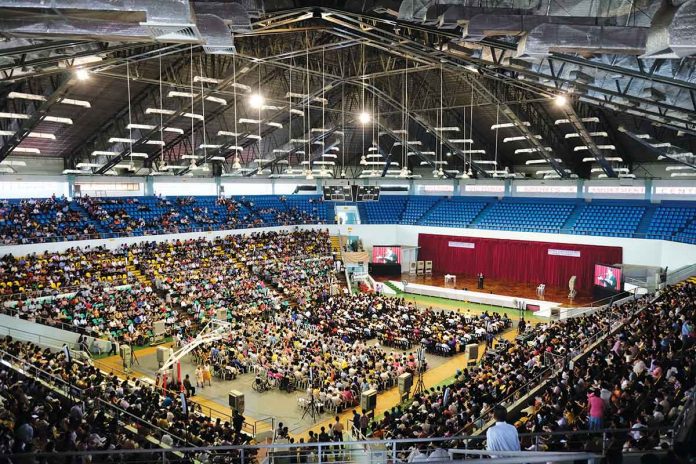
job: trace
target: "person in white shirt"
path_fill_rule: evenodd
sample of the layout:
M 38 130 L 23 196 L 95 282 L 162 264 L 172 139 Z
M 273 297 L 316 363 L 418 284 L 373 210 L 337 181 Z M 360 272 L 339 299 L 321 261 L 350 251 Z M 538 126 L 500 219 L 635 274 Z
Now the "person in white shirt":
M 501 406 L 497 406 L 494 410 L 495 425 L 489 428 L 486 433 L 487 445 L 486 449 L 490 451 L 520 451 L 520 443 L 517 430 L 514 426 L 506 422 L 507 414 L 507 409 Z M 498 457 L 491 454 L 492 458 Z

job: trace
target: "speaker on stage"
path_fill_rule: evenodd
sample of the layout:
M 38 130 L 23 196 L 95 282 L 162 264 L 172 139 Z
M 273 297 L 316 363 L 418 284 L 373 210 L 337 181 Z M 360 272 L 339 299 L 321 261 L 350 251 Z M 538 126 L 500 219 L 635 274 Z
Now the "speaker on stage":
M 240 414 L 244 413 L 245 403 L 245 399 L 244 394 L 236 390 L 230 390 L 228 396 L 229 405 L 232 410 L 236 411 Z
M 376 408 L 377 390 L 371 389 L 366 391 L 362 392 L 360 400 L 360 406 L 363 411 L 371 411 Z

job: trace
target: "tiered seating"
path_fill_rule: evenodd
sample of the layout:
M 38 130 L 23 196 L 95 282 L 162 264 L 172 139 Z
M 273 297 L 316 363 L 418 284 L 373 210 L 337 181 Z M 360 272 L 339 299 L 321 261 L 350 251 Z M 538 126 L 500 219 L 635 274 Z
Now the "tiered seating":
M 487 204 L 485 201 L 476 199 L 471 200 L 465 197 L 453 197 L 441 200 L 420 222 L 420 224 L 431 226 L 450 227 L 468 227 L 477 215 L 484 209 Z
M 657 208 L 649 223 L 646 238 L 669 240 L 675 234 L 696 218 L 696 208 L 692 207 L 661 207 Z
M 629 206 L 603 203 L 601 204 L 591 204 L 586 206 L 581 213 L 573 229 L 575 234 L 586 235 L 599 235 L 621 237 L 631 237 L 635 233 L 646 208 L 645 206 Z
M 512 200 L 508 201 L 501 201 L 493 205 L 484 215 L 477 228 L 490 229 L 498 229 L 531 232 L 558 232 L 574 209 L 575 204 L 571 202 L 527 201 Z
M 696 219 L 694 219 L 679 233 L 675 234 L 674 239 L 678 241 L 687 243 L 692 244 L 696 244 Z
M 395 224 L 400 222 L 408 197 L 399 195 L 382 195 L 379 201 L 375 202 L 367 202 L 363 204 L 367 217 L 362 219 L 363 223 L 376 224 Z
M 410 225 L 417 224 L 426 212 L 432 208 L 436 203 L 442 199 L 442 197 L 432 196 L 410 196 L 400 223 Z

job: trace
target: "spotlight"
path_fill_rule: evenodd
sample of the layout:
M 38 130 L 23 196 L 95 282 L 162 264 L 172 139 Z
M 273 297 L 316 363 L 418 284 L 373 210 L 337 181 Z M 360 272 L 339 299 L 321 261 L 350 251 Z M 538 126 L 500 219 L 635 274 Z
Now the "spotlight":
M 568 98 L 564 95 L 557 95 L 554 99 L 555 105 L 561 107 L 566 106 L 568 103 Z
M 255 93 L 257 94 L 252 94 L 249 99 L 249 105 L 253 108 L 260 108 L 264 105 L 265 101 L 265 99 L 261 94 Z
M 75 72 L 75 77 L 76 75 L 77 79 L 82 81 L 86 80 L 90 78 L 90 74 L 88 70 L 82 68 L 78 68 Z
M 368 112 L 364 111 L 360 113 L 358 118 L 360 123 L 362 124 L 366 124 L 370 122 L 371 118 L 370 114 Z

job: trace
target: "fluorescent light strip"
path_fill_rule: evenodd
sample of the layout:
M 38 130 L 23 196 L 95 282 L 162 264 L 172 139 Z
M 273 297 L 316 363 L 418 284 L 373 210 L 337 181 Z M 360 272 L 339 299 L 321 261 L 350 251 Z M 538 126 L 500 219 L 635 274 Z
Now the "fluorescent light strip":
M 16 113 L 0 112 L 0 118 L 11 119 L 29 119 L 29 115 Z
M 241 89 L 247 91 L 247 92 L 251 91 L 251 87 L 250 86 L 235 82 L 235 83 L 228 84 L 231 86 L 231 87 Z
M 130 154 L 129 157 L 136 158 L 140 158 L 144 159 L 149 158 L 149 155 L 147 153 L 139 152 L 134 152 Z
M 597 148 L 601 150 L 615 150 L 615 146 L 613 145 L 597 145 Z M 578 146 L 574 147 L 574 151 L 582 151 L 589 150 L 589 147 L 585 145 L 580 145 L 582 146 Z
M 452 143 L 458 143 L 473 144 L 473 140 L 471 139 L 450 139 L 449 142 Z
M 220 156 L 214 156 L 209 158 L 210 161 L 219 161 L 224 162 L 226 159 L 224 157 Z
M 337 159 L 337 155 L 335 154 L 323 154 L 322 157 L 325 158 Z
M 145 142 L 146 145 L 150 145 L 165 146 L 165 142 L 160 140 L 149 140 Z
M 272 105 L 262 105 L 261 108 L 261 110 L 280 110 L 283 108 L 278 106 Z
M 666 171 L 670 171 L 687 170 L 696 170 L 696 168 L 689 166 L 668 166 L 664 169 L 666 169 Z
M 312 128 L 311 130 L 310 128 L 310 133 L 324 133 L 328 132 L 328 129 L 324 128 Z
M 620 157 L 605 157 L 603 158 L 605 161 L 618 162 L 623 162 L 623 159 Z M 598 161 L 598 159 L 594 157 L 587 157 L 582 159 L 583 162 L 593 162 Z
M 500 124 L 495 124 L 491 126 L 491 130 L 506 128 L 516 127 L 518 126 L 514 123 L 504 123 Z M 531 126 L 530 122 L 525 121 L 521 123 L 522 125 L 527 127 Z
M 109 138 L 108 143 L 135 143 L 137 139 L 132 139 L 116 137 L 113 137 Z
M 655 148 L 668 148 L 672 147 L 671 143 L 665 142 L 661 142 L 663 143 L 656 143 L 652 144 L 652 142 L 650 145 Z
M 242 135 L 241 133 L 232 132 L 221 130 L 216 134 L 219 136 L 227 136 L 238 137 Z
M 101 164 L 95 163 L 91 163 L 82 162 L 80 163 L 79 163 L 75 166 L 79 169 L 86 168 L 98 168 L 102 166 Z
M 262 137 L 259 135 L 251 134 L 246 136 L 247 138 L 257 140 L 261 140 Z
M 40 154 L 40 150 L 36 148 L 15 147 L 12 151 L 14 153 L 23 153 L 36 154 Z
M 189 92 L 175 91 L 169 91 L 167 95 L 168 98 L 180 97 L 185 98 L 193 98 L 194 94 Z
M 195 155 L 186 154 L 181 156 L 182 159 L 191 160 L 196 160 L 201 159 L 204 157 Z
M 588 134 L 592 137 L 608 137 L 608 133 L 606 132 L 600 131 L 602 132 L 591 132 Z M 565 138 L 567 139 L 572 138 L 579 138 L 581 134 L 577 133 L 568 133 L 570 134 L 565 134 Z
M 291 151 L 287 149 L 274 149 L 273 148 L 272 153 L 281 154 L 289 153 Z
M 120 154 L 119 152 L 103 151 L 96 150 L 91 153 L 92 156 L 116 156 Z
M 200 147 L 198 148 L 205 149 L 209 149 L 207 148 L 214 149 L 220 148 L 223 146 L 219 144 L 202 144 L 198 146 Z
M 453 126 L 449 126 L 445 127 L 437 127 L 433 128 L 437 131 L 446 132 L 459 132 L 459 127 Z
M 309 96 L 308 94 L 305 94 L 293 92 L 287 92 L 285 96 L 285 98 L 305 98 Z
M 514 137 L 507 137 L 503 139 L 503 143 L 513 142 L 516 141 L 521 141 L 528 140 L 528 136 L 516 136 Z M 542 135 L 533 135 L 532 137 L 536 139 L 542 139 Z
M 245 118 L 240 118 L 238 121 L 239 123 L 244 124 L 257 124 L 261 123 L 261 120 Z
M 222 105 L 227 105 L 227 100 L 223 99 L 223 98 L 211 96 L 208 96 L 204 98 L 206 99 L 204 100 L 208 101 L 221 104 Z
M 193 82 L 199 82 L 217 84 L 221 82 L 221 80 L 213 78 L 201 76 L 194 76 Z
M 462 150 L 461 153 L 464 154 L 485 154 L 486 152 L 485 150 L 481 149 L 477 149 L 473 150 Z
M 170 127 L 166 127 L 162 130 L 166 132 L 171 132 L 181 134 L 185 133 L 184 132 L 184 130 L 179 128 Z
M 422 142 L 420 141 L 407 141 L 408 146 L 409 145 L 413 145 L 420 146 L 422 145 Z
M 585 118 L 581 118 L 581 120 L 580 121 L 584 123 L 587 122 L 599 123 L 599 118 L 597 117 L 587 117 Z M 559 119 L 554 122 L 554 125 L 567 124 L 571 123 L 569 119 Z
M 298 115 L 304 117 L 305 115 L 305 114 L 302 110 L 296 109 L 290 109 L 290 113 Z
M 26 137 L 33 138 L 56 140 L 56 136 L 54 134 L 39 132 L 30 132 Z M 14 131 L 0 130 L 0 136 L 12 136 L 16 133 Z
M 532 153 L 542 151 L 541 149 L 537 148 L 525 148 L 523 149 L 516 149 L 514 153 L 516 154 L 523 153 Z M 544 151 L 551 151 L 553 150 L 549 147 L 543 147 Z
M 689 173 L 679 172 L 677 173 L 671 173 L 670 176 L 673 177 L 691 177 L 696 176 L 696 172 L 692 173 Z
M 244 148 L 242 146 L 238 146 L 234 145 L 235 146 L 231 146 L 227 147 L 227 150 L 238 151 L 243 151 Z
M 128 124 L 125 129 L 137 129 L 152 130 L 157 126 L 152 125 L 140 124 Z
M 290 143 L 308 143 L 308 139 L 298 139 L 292 138 L 294 139 L 290 139 Z
M 204 119 L 203 115 L 194 113 L 184 113 L 183 116 L 189 118 L 193 119 L 202 120 Z
M 42 95 L 31 94 L 19 92 L 10 92 L 7 97 L 7 98 L 12 99 L 22 99 L 38 101 L 44 101 L 48 100 Z
M 274 122 L 266 122 L 266 125 L 273 127 L 280 128 L 284 127 L 282 123 Z
M 145 114 L 156 114 L 169 115 L 173 115 L 177 112 L 174 110 L 165 109 L 153 108 L 147 108 L 145 112 Z
M 58 103 L 70 105 L 75 106 L 79 106 L 87 108 L 91 108 L 91 106 L 90 102 L 84 100 L 80 100 L 64 98 L 61 98 L 57 100 Z
M 527 160 L 525 164 L 528 165 L 542 164 L 546 164 L 550 163 L 550 160 L 544 159 L 535 159 L 533 160 Z M 562 161 L 560 158 L 556 158 L 553 160 L 560 163 Z

